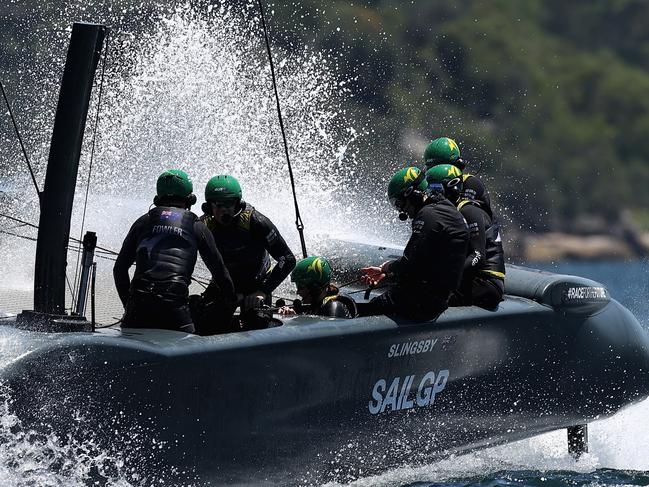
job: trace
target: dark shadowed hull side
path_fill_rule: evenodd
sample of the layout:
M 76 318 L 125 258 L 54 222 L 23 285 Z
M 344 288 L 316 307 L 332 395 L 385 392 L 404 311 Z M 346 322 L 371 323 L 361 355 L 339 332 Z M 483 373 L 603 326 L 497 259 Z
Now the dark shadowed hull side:
M 84 435 L 122 454 L 128 462 L 179 478 L 231 482 L 290 481 L 311 483 L 372 472 L 398 465 L 421 463 L 440 456 L 532 436 L 545 431 L 586 423 L 649 395 L 649 340 L 635 318 L 615 300 L 582 288 L 598 288 L 590 281 L 512 269 L 512 289 L 533 298 L 508 296 L 496 313 L 471 307 L 449 309 L 434 323 L 398 323 L 384 316 L 349 320 L 327 320 L 299 316 L 279 328 L 211 337 L 197 337 L 169 331 L 137 330 L 55 334 L 30 333 L 34 350 L 0 372 L 13 391 L 13 407 L 25 425 Z M 560 306 L 550 306 L 556 297 Z

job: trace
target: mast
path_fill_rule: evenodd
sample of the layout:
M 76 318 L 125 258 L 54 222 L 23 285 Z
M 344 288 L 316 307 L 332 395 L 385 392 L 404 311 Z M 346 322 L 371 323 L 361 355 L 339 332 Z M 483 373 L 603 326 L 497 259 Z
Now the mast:
M 34 294 L 34 312 L 25 311 L 21 314 L 23 321 L 53 322 L 56 314 L 60 319 L 65 311 L 65 285 L 70 222 L 82 143 L 94 78 L 107 28 L 101 25 L 74 22 L 63 76 L 52 136 L 44 189 L 40 195 L 40 216 L 35 267 Z

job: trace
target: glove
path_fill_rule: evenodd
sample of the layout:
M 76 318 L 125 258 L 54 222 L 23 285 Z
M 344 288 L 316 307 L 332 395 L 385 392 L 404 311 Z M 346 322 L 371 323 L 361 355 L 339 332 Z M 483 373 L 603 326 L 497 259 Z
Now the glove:
M 243 300 L 243 307 L 246 309 L 259 309 L 263 307 L 265 303 L 267 296 L 264 292 L 260 291 L 255 292 L 245 296 Z

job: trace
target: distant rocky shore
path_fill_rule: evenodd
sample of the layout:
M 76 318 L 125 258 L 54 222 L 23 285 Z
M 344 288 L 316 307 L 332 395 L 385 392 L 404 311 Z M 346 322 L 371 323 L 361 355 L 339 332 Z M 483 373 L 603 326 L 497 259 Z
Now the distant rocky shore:
M 614 219 L 606 219 L 600 215 L 583 215 L 576 219 L 552 222 L 552 230 L 545 232 L 533 232 L 521 230 L 510 224 L 504 226 L 504 246 L 510 262 L 527 262 L 531 261 L 546 262 L 565 260 L 625 260 L 649 257 L 649 230 L 639 227 L 629 211 L 624 210 Z
M 521 234 L 505 243 L 508 256 L 513 260 L 546 262 L 572 259 L 583 260 L 624 260 L 649 256 L 649 233 L 642 234 L 637 242 L 631 243 L 618 236 L 610 235 L 575 235 L 557 232 L 536 234 Z

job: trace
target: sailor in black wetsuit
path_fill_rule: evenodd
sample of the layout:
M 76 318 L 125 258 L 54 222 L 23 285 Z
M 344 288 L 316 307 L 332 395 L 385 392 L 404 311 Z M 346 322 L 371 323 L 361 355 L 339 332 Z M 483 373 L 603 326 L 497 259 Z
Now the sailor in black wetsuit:
M 484 203 L 478 200 L 463 198 L 462 183 L 462 171 L 449 163 L 435 166 L 427 171 L 426 176 L 429 187 L 437 186 L 444 191 L 447 198 L 456 205 L 467 222 L 470 233 L 469 247 L 464 265 L 463 276 L 459 290 L 454 293 L 450 301 L 451 306 L 475 305 L 488 309 L 495 309 L 502 300 L 505 275 L 504 254 L 498 225 L 484 208 Z
M 355 302 L 350 297 L 339 294 L 338 288 L 331 283 L 332 268 L 330 264 L 326 258 L 318 256 L 311 256 L 298 262 L 291 274 L 291 280 L 297 286 L 297 293 L 301 298 L 300 306 L 284 307 L 278 312 L 283 315 L 291 315 L 297 313 L 339 318 L 354 318 L 357 313 Z
M 454 140 L 447 137 L 441 137 L 432 141 L 426 148 L 424 154 L 424 159 L 427 170 L 439 164 L 451 164 L 463 171 L 467 164 L 460 156 L 460 151 L 458 145 Z M 481 202 L 481 206 L 493 219 L 490 197 L 483 183 L 478 177 L 467 172 L 463 172 L 462 177 L 463 184 L 461 197 L 464 199 L 475 200 Z
M 268 218 L 242 200 L 242 191 L 239 183 L 234 177 L 227 175 L 219 175 L 210 179 L 205 190 L 205 202 L 202 208 L 205 214 L 202 218 L 211 231 L 235 286 L 236 293 L 242 296 L 241 305 L 242 324 L 244 329 L 266 328 L 267 322 L 259 309 L 265 304 L 270 303 L 272 293 L 289 274 L 295 266 L 296 261 L 295 257 L 275 226 Z M 204 295 L 208 300 L 211 294 L 211 285 Z M 277 262 L 271 267 L 270 256 Z
M 209 230 L 189 209 L 197 200 L 192 193 L 193 185 L 185 172 L 177 170 L 164 171 L 157 181 L 157 195 L 154 200 L 155 207 L 136 221 L 131 228 L 124 241 L 113 269 L 116 288 L 126 310 L 121 327 L 156 328 L 178 330 L 191 333 L 195 331 L 188 304 L 188 289 L 198 252 L 211 273 L 214 284 L 214 291 L 218 293 L 223 304 L 229 305 L 231 317 L 235 300 L 233 284 Z M 132 283 L 129 278 L 128 270 L 135 261 L 136 267 Z
M 372 300 L 362 314 L 394 314 L 417 320 L 433 320 L 448 307 L 448 299 L 451 292 L 456 290 L 460 282 L 468 240 L 468 231 L 465 221 L 455 207 L 439 192 L 426 193 L 427 185 L 423 171 L 415 167 L 408 167 L 397 172 L 392 178 L 388 187 L 388 195 L 392 205 L 401 212 L 400 217 L 403 221 L 408 217 L 412 219 L 412 234 L 401 258 L 384 263 L 379 267 L 362 268 L 364 282 L 374 286 L 387 277 L 395 279 L 395 285 L 386 292 Z

